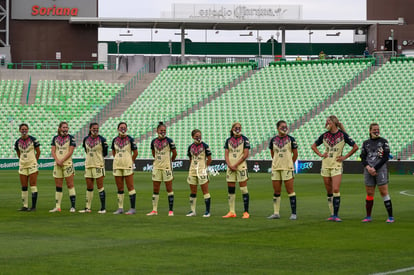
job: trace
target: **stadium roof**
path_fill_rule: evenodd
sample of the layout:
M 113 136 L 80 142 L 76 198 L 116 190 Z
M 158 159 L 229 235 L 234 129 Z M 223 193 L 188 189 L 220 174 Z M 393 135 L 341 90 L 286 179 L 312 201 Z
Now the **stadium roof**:
M 72 24 L 90 24 L 105 28 L 140 28 L 149 29 L 153 28 L 166 29 L 194 29 L 239 30 L 276 30 L 280 29 L 291 30 L 334 30 L 357 29 L 366 29 L 372 25 L 402 25 L 405 23 L 403 17 L 396 20 L 253 20 L 255 21 L 241 20 L 193 19 L 179 19 L 163 18 L 159 19 L 149 18 L 106 18 L 84 17 L 71 17 L 69 21 Z

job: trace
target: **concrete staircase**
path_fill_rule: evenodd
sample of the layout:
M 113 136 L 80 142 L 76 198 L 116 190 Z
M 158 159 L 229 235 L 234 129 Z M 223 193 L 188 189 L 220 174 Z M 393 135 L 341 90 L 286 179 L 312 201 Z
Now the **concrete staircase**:
M 157 74 L 153 73 L 142 74 L 142 78 L 132 85 L 133 87 L 129 89 L 125 89 L 122 91 L 109 103 L 89 122 L 80 130 L 75 136 L 77 140 L 82 140 L 84 136 L 86 136 L 89 130 L 89 123 L 92 122 L 98 122 L 101 126 L 110 117 L 119 117 L 139 96 L 157 76 Z M 124 81 L 129 82 L 135 75 L 128 74 L 124 74 L 117 80 L 124 82 Z
M 230 82 L 226 85 L 213 94 L 201 101 L 184 111 L 180 114 L 172 118 L 168 121 L 164 122 L 167 127 L 188 116 L 192 113 L 198 110 L 207 104 L 211 102 L 234 87 L 238 85 L 245 80 L 251 76 L 257 71 L 254 70 L 250 70 L 234 80 Z M 156 132 L 156 127 L 153 130 L 146 133 L 135 139 L 138 143 L 148 138 L 153 136 Z

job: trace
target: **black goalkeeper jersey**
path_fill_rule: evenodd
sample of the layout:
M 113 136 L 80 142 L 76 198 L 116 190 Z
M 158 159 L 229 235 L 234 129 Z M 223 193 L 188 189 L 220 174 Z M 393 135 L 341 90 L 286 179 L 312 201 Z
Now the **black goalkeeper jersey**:
M 380 137 L 376 139 L 369 139 L 363 142 L 361 150 L 361 155 L 360 155 L 363 166 L 369 165 L 377 170 L 383 166 L 387 162 L 389 158 L 390 150 L 388 142 L 386 139 Z

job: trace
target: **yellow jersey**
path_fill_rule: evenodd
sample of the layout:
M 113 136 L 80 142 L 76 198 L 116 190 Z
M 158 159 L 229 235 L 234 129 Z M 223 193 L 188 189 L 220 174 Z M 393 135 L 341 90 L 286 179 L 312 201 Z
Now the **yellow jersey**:
M 137 150 L 137 146 L 134 140 L 131 136 L 127 135 L 128 136 L 122 137 L 119 136 L 113 139 L 111 149 L 115 151 L 115 155 L 113 163 L 113 169 L 132 169 L 133 167 L 133 162 L 132 157 L 134 149 L 135 150 Z
M 292 136 L 288 135 L 282 137 L 278 135 L 271 139 L 269 145 L 269 149 L 273 151 L 272 170 L 285 170 L 294 171 L 294 165 L 292 157 L 293 150 L 298 148 L 297 144 L 295 140 Z
M 250 143 L 248 139 L 248 138 L 243 135 L 242 135 L 238 137 L 233 137 L 233 136 L 227 139 L 225 143 L 224 148 L 229 150 L 229 161 L 232 165 L 237 163 L 244 155 L 244 149 L 250 149 Z M 237 168 L 237 170 L 242 171 L 246 169 L 247 169 L 247 164 L 245 159 Z
M 191 163 L 189 170 L 189 176 L 199 176 L 201 172 L 202 173 L 205 174 L 207 169 L 207 158 L 212 155 L 209 147 L 206 143 L 202 142 L 198 144 L 195 143 L 191 144 L 188 148 L 187 154 L 191 161 L 190 163 Z
M 157 138 L 153 139 L 151 143 L 151 150 L 153 150 L 155 154 L 155 156 L 153 164 L 153 168 L 154 170 L 158 169 L 163 170 L 172 170 L 171 159 L 171 154 L 172 150 L 176 149 L 176 147 L 172 139 L 166 137 L 162 139 Z
M 68 153 L 70 149 L 70 147 L 76 147 L 76 145 L 75 138 L 71 135 L 61 136 L 57 135 L 53 137 L 51 145 L 56 147 L 56 155 L 57 159 L 61 160 Z M 72 165 L 72 156 L 70 156 L 62 165 L 67 166 Z
M 328 154 L 328 156 L 322 160 L 322 169 L 327 168 L 342 168 L 343 163 L 336 160 L 337 156 L 342 156 L 343 149 L 346 143 L 350 146 L 354 146 L 355 142 L 348 136 L 348 134 L 340 130 L 339 129 L 336 133 L 326 132 L 319 137 L 314 143 L 318 146 L 322 144 L 325 146 L 325 150 Z
M 34 137 L 30 136 L 27 136 L 29 137 L 25 139 L 21 138 L 17 139 L 14 146 L 15 150 L 20 152 L 19 165 L 20 168 L 28 168 L 32 167 L 37 164 L 36 154 L 35 149 L 36 148 L 40 146 L 39 142 Z
M 83 139 L 83 147 L 86 153 L 85 162 L 85 168 L 104 168 L 105 165 L 104 158 L 108 153 L 108 145 L 105 138 L 99 135 L 97 137 L 93 138 L 93 137 L 89 135 Z

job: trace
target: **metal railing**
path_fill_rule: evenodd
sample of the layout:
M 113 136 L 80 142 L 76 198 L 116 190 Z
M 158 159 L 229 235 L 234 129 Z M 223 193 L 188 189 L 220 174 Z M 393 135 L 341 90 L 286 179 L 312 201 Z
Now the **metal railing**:
M 117 64 L 108 62 L 86 61 L 78 61 L 64 62 L 53 60 L 24 60 L 19 63 L 8 63 L 7 66 L 8 69 L 68 69 L 85 70 L 89 69 L 102 70 L 115 70 Z

